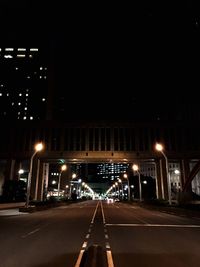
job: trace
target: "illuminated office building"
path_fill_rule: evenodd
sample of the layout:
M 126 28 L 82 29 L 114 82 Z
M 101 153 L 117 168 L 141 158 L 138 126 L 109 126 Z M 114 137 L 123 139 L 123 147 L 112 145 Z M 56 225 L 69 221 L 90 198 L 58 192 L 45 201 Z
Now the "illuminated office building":
M 46 54 L 38 48 L 34 47 L 26 48 L 20 47 L 16 48 L 11 47 L 7 48 L 0 48 L 0 68 L 1 72 L 0 77 L 0 120 L 36 120 L 45 119 L 47 115 L 48 81 L 48 70 Z

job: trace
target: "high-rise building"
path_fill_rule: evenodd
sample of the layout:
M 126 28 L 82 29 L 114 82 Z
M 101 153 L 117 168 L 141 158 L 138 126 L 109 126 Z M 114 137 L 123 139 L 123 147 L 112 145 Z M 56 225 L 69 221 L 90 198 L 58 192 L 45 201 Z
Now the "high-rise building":
M 129 165 L 130 164 L 114 163 L 102 163 L 97 165 L 97 176 L 102 178 L 105 179 L 116 180 L 114 179 L 120 178 L 120 174 L 123 174 L 127 172 Z
M 0 48 L 0 120 L 37 120 L 46 119 L 48 115 L 47 109 L 48 105 L 49 90 L 48 89 L 48 72 L 47 55 L 45 51 L 40 51 L 40 49 L 36 47 L 11 47 L 7 48 Z

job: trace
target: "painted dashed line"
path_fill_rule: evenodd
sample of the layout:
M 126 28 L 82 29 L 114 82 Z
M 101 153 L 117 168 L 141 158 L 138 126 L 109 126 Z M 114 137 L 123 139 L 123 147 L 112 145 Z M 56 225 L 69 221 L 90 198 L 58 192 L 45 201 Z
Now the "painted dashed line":
M 28 233 L 27 234 L 22 236 L 22 238 L 25 238 L 39 231 L 41 229 L 39 228 L 36 229 Z
M 105 241 L 106 252 L 108 267 L 114 267 L 113 259 L 110 245 L 108 239 L 109 241 L 109 236 L 107 232 L 106 223 L 105 216 L 102 203 L 101 201 L 101 208 L 103 220 L 104 228 L 104 235 L 105 239 L 106 243 Z

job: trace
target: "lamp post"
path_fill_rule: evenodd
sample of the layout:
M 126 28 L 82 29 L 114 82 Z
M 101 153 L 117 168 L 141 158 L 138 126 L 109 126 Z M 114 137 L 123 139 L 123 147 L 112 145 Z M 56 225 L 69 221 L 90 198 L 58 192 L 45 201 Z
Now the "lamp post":
M 44 145 L 41 143 L 37 143 L 34 148 L 35 150 L 31 157 L 30 163 L 29 174 L 28 172 L 27 188 L 26 203 L 26 207 L 27 209 L 29 205 L 30 193 L 31 186 L 32 172 L 33 160 L 35 155 L 44 148 Z
M 138 165 L 137 164 L 133 164 L 132 169 L 133 167 L 133 171 L 137 172 L 138 176 L 139 188 L 139 200 L 142 201 L 142 189 L 141 180 L 141 176 Z
M 126 173 L 122 176 L 126 179 L 127 179 L 128 189 L 128 199 L 130 202 L 130 187 L 128 175 Z
M 61 169 L 59 174 L 58 187 L 58 199 L 60 196 L 60 188 L 61 176 L 62 172 L 66 170 L 67 168 L 67 167 L 65 164 L 61 166 Z
M 164 148 L 162 144 L 158 143 L 156 143 L 155 148 L 157 151 L 161 152 L 165 159 L 166 169 L 167 180 L 168 192 L 168 197 L 169 205 L 171 205 L 172 204 L 171 199 L 171 188 L 170 177 L 169 172 L 168 159 L 166 155 L 163 150 L 164 150 Z
M 123 201 L 123 184 L 121 179 L 119 178 L 118 177 L 118 181 L 121 185 L 122 198 L 121 198 Z
M 76 174 L 74 173 L 73 172 L 72 177 L 70 184 L 70 199 L 72 195 L 72 180 L 76 178 Z

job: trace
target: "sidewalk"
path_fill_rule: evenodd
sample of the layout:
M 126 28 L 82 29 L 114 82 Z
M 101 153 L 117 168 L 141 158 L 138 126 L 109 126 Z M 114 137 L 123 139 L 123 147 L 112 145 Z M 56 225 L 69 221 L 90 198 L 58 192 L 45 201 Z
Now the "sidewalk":
M 0 210 L 4 209 L 8 209 L 17 208 L 25 206 L 25 202 L 15 202 L 11 203 L 0 203 Z

